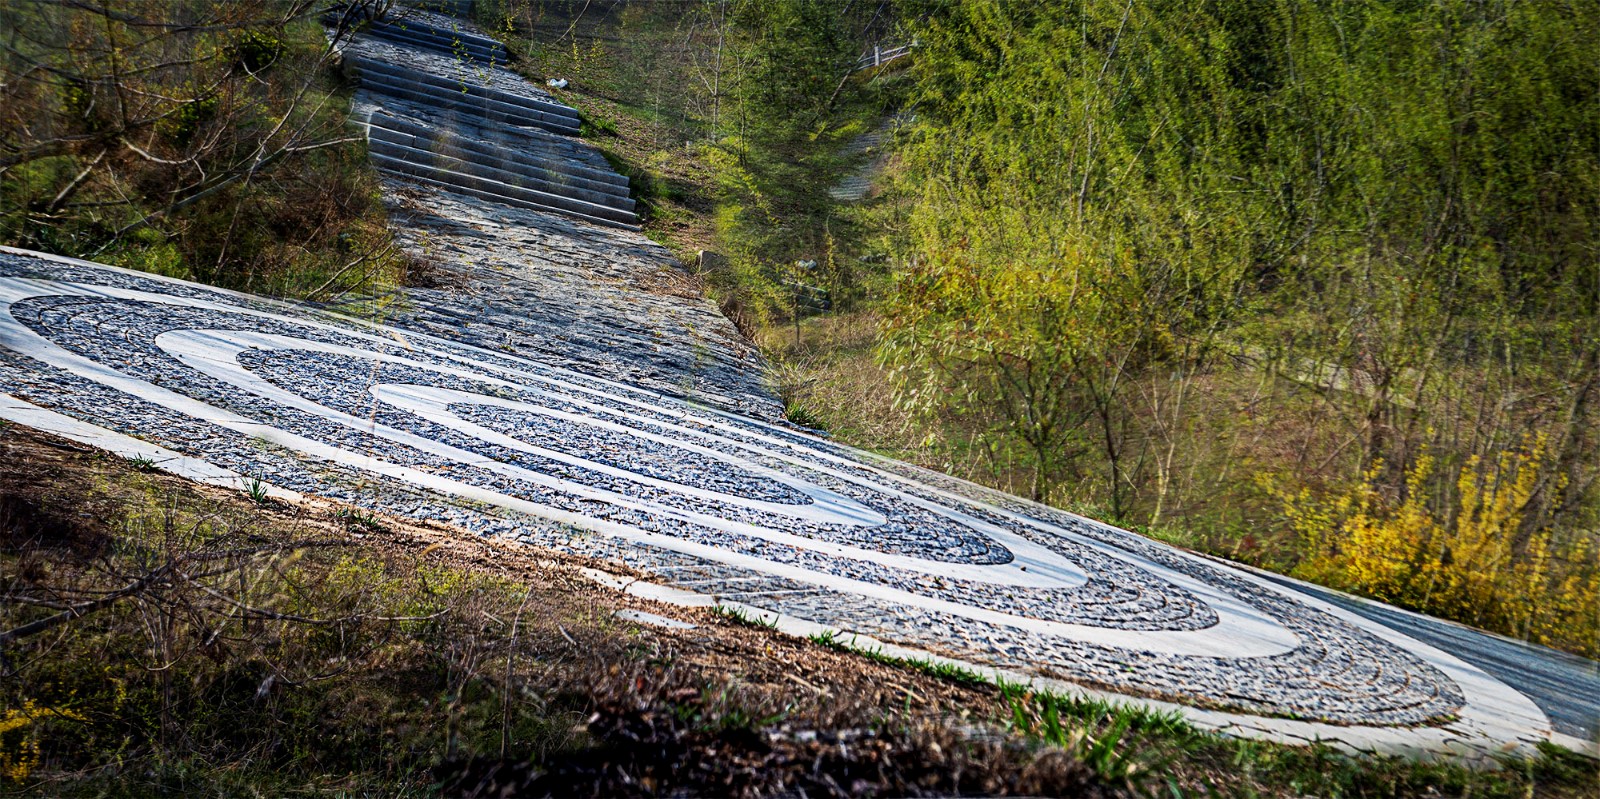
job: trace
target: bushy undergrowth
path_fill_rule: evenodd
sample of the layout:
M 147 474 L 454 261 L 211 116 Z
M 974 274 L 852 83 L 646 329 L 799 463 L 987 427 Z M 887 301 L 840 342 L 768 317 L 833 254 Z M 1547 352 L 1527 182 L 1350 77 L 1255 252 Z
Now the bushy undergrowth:
M 1095 506 L 1117 523 L 1190 528 L 1207 548 L 1284 569 L 1308 558 L 1307 571 L 1446 616 L 1589 653 L 1597 646 L 1595 563 L 1597 358 L 1593 269 L 1597 177 L 1596 6 L 1558 3 L 1375 5 L 1286 2 L 1252 7 L 1201 0 L 1158 10 L 1096 0 L 1026 4 L 974 1 L 917 4 L 916 121 L 901 142 L 894 174 L 905 215 L 895 232 L 896 282 L 881 306 L 881 349 L 900 404 L 1011 470 L 1032 472 L 1022 490 L 1038 501 Z M 1259 483 L 1262 475 L 1278 476 L 1310 505 L 1347 507 L 1296 527 Z
M 1298 576 L 1406 607 L 1589 656 L 1600 657 L 1600 557 L 1588 536 L 1556 536 L 1547 528 L 1528 527 L 1525 511 L 1537 486 L 1545 442 L 1533 439 L 1485 464 L 1475 457 L 1459 467 L 1455 483 L 1454 516 L 1442 518 L 1428 503 L 1427 488 L 1436 461 L 1421 456 L 1408 473 L 1403 496 L 1397 500 L 1377 481 L 1383 466 L 1375 466 L 1358 486 L 1337 497 L 1314 500 L 1308 489 L 1284 497 L 1286 512 L 1303 541 L 1308 555 L 1296 568 Z
M 248 291 L 331 301 L 349 292 L 376 294 L 406 279 L 406 263 L 390 243 L 377 182 L 366 160 L 364 142 L 345 124 L 351 88 L 341 77 L 318 15 L 323 7 L 306 0 L 253 0 L 214 4 L 160 4 L 113 0 L 102 4 L 11 3 L 0 8 L 0 23 L 9 37 L 0 68 L 0 243 L 84 258 Z
M 44 795 L 93 794 L 115 785 L 125 795 L 228 793 L 249 787 L 273 793 L 323 783 L 361 790 L 419 789 L 428 783 L 417 775 L 452 754 L 511 751 L 531 758 L 567 743 L 581 703 L 556 693 L 531 700 L 524 694 L 537 678 L 540 647 L 549 647 L 547 619 L 524 618 L 519 603 L 527 590 L 493 576 L 398 562 L 357 548 L 314 525 L 276 527 L 247 506 L 199 503 L 135 479 L 102 489 L 97 504 L 112 513 L 96 528 L 32 500 L 7 501 L 3 563 L 6 677 L 0 688 L 9 711 L 0 740 L 11 784 Z M 29 628 L 61 618 L 47 630 Z

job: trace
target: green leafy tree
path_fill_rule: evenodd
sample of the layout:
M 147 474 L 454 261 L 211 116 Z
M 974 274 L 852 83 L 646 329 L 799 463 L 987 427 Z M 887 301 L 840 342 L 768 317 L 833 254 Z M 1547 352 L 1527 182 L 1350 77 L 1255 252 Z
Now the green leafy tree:
M 1150 6 L 1107 0 L 1023 4 L 975 1 L 907 6 L 920 21 L 914 131 L 900 151 L 906 214 L 898 289 L 887 305 L 883 356 L 895 368 L 903 401 L 967 419 L 968 427 L 1032 469 L 1034 496 L 1104 503 L 1114 515 L 1148 522 L 1220 495 L 1233 505 L 1264 504 L 1251 473 L 1341 497 L 1357 486 L 1458 524 L 1464 493 L 1493 494 L 1500 453 L 1535 441 L 1508 524 L 1495 528 L 1514 557 L 1567 559 L 1581 573 L 1594 518 L 1596 392 L 1600 382 L 1600 84 L 1600 4 L 1589 2 L 1320 3 L 1296 0 L 1232 3 L 1198 0 Z M 1421 457 L 1438 459 L 1440 469 L 1418 471 Z
M 840 241 L 853 240 L 860 234 L 855 220 L 840 209 L 828 192 L 844 175 L 850 161 L 841 155 L 843 145 L 862 131 L 862 90 L 852 79 L 866 34 L 885 14 L 884 4 L 826 0 L 746 0 L 727 3 L 726 44 L 718 40 L 720 63 L 726 63 L 717 79 L 728 100 L 719 105 L 715 134 L 718 144 L 712 154 L 721 193 L 718 217 L 719 236 L 744 278 L 743 282 L 769 310 L 788 307 L 786 291 L 775 284 L 794 261 L 813 260 L 823 265 L 822 281 L 837 285 Z
M 216 3 L 107 1 L 97 2 L 0 4 L 0 242 L 93 258 L 239 287 L 309 294 L 349 283 L 385 257 L 387 238 L 368 212 L 376 207 L 359 137 L 345 125 L 346 107 L 333 66 L 337 55 L 319 19 L 326 6 L 306 0 L 256 0 Z M 335 39 L 348 35 L 364 13 L 385 11 L 387 0 L 351 3 L 334 31 Z
M 1210 363 L 1257 248 L 1250 220 L 1260 214 L 1228 179 L 1240 171 L 1239 118 L 1215 110 L 1233 96 L 1232 49 L 1211 15 L 1196 9 L 1154 11 L 1123 3 L 1088 3 L 1059 7 L 975 2 L 934 8 L 919 35 L 917 125 L 905 153 L 904 183 L 913 200 L 903 261 L 910 265 L 888 305 L 884 355 L 896 365 L 904 398 L 932 409 L 954 402 L 988 420 L 990 438 L 1020 441 L 1032 463 L 1032 496 L 1048 500 L 1058 479 L 1093 477 L 1117 515 L 1152 454 L 1128 408 L 1135 383 L 1161 370 L 1184 376 Z

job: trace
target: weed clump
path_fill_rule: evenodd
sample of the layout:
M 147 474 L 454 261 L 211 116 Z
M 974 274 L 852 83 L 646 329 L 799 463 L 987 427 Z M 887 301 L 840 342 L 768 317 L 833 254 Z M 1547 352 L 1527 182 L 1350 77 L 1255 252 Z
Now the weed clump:
M 584 725 L 591 745 L 566 757 L 543 764 L 487 759 L 451 761 L 434 770 L 446 794 L 468 796 L 792 796 L 839 797 L 866 796 L 1032 795 L 1106 797 L 1123 795 L 1077 759 L 1059 751 L 1039 755 L 1015 743 L 975 742 L 937 726 L 905 728 L 810 726 L 791 720 L 752 720 L 692 689 L 669 690 L 664 686 L 642 693 L 631 687 L 601 701 Z

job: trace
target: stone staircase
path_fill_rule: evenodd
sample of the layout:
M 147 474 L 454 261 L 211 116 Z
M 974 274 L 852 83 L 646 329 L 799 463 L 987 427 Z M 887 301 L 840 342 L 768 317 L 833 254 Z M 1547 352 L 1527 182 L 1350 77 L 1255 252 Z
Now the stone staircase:
M 530 127 L 568 136 L 578 136 L 580 123 L 577 111 L 550 99 L 529 98 L 458 79 L 445 78 L 425 71 L 389 64 L 370 58 L 351 56 L 346 59 L 347 66 L 359 76 L 363 87 L 388 97 L 402 99 L 439 110 L 468 112 L 482 117 L 487 122 L 516 127 Z
M 901 121 L 896 117 L 877 128 L 857 137 L 843 151 L 844 157 L 852 159 L 865 159 L 864 163 L 827 191 L 834 200 L 846 203 L 861 202 L 872 192 L 874 182 L 887 159 L 885 146 L 894 127 Z
M 368 23 L 343 49 L 344 68 L 361 83 L 356 100 L 357 118 L 365 123 L 372 163 L 384 175 L 516 208 L 554 212 L 599 225 L 638 230 L 638 219 L 626 176 L 618 174 L 595 148 L 579 139 L 580 114 L 519 76 L 500 67 L 509 55 L 502 44 L 473 30 L 469 22 L 429 10 L 440 6 L 440 0 Z M 470 13 L 470 3 L 450 0 L 441 8 L 455 14 Z
M 508 63 L 508 53 L 498 40 L 459 31 L 459 24 L 446 26 L 418 19 L 402 17 L 394 20 L 371 25 L 364 33 L 398 45 L 414 47 L 433 51 L 449 56 L 469 59 L 485 65 Z

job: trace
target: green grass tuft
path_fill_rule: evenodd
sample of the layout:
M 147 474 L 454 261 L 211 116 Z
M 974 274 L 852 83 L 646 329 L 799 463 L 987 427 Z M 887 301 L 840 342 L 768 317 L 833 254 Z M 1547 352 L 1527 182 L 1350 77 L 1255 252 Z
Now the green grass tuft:
M 777 629 L 777 621 L 767 619 L 758 614 L 750 613 L 742 608 L 726 605 L 717 605 L 714 609 L 716 613 L 729 620 L 742 625 L 750 627 L 773 630 Z

